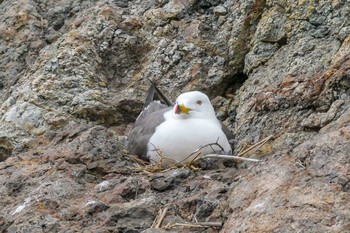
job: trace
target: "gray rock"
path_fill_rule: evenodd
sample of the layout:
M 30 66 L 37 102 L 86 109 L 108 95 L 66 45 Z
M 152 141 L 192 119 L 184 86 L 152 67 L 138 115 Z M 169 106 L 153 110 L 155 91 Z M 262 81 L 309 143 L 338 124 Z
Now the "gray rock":
M 181 180 L 188 178 L 190 174 L 190 170 L 186 169 L 174 169 L 176 170 L 171 170 L 165 173 L 162 173 L 156 174 L 151 177 L 151 185 L 152 189 L 159 191 L 163 191 L 172 187 L 177 183 L 181 182 Z
M 102 182 L 96 185 L 95 187 L 95 191 L 98 192 L 103 192 L 112 188 L 113 186 L 112 182 L 108 181 L 102 181 Z
M 213 11 L 215 11 L 213 12 L 217 15 L 226 15 L 227 14 L 227 10 L 222 6 L 216 6 Z
M 84 205 L 83 209 L 84 209 L 83 211 L 91 215 L 100 212 L 102 212 L 108 209 L 110 207 L 101 202 L 97 202 L 92 200 L 90 201 Z

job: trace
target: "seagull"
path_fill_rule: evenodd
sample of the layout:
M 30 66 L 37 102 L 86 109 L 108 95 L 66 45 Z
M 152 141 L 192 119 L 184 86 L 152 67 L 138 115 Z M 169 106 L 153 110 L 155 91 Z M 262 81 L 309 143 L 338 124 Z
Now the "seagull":
M 161 93 L 154 83 L 152 83 L 144 108 L 136 120 L 133 128 L 130 132 L 128 138 L 128 147 L 130 154 L 137 155 L 144 159 L 148 159 L 152 164 L 161 164 L 162 166 L 174 164 L 185 164 L 200 156 L 220 151 L 229 154 L 232 152 L 229 140 L 233 138 L 231 133 L 216 117 L 214 109 L 207 95 L 198 91 L 193 91 L 184 93 L 178 96 L 175 105 Z M 154 90 L 162 97 L 166 104 L 157 101 L 153 101 Z

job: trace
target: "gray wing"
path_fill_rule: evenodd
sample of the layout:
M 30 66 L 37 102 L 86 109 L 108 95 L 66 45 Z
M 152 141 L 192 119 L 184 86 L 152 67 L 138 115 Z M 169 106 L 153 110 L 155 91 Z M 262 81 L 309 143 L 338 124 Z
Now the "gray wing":
M 135 123 L 134 127 L 130 132 L 128 138 L 128 147 L 130 154 L 137 155 L 143 159 L 147 159 L 147 145 L 150 139 L 155 131 L 156 127 L 166 120 L 164 118 L 164 113 L 172 109 L 172 107 L 169 107 L 158 102 L 152 102 L 148 107 L 143 110 L 137 119 Z

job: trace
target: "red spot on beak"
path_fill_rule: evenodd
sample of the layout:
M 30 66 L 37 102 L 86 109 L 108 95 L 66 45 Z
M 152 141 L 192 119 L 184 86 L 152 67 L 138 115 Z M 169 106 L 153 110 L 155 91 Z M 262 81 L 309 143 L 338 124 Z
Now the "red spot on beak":
M 181 110 L 179 105 L 177 104 L 176 103 L 175 110 L 175 114 L 180 114 Z

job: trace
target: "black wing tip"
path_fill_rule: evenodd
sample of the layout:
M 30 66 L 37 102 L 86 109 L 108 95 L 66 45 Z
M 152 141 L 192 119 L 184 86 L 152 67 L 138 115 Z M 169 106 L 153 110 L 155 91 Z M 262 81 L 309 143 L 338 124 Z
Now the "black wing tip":
M 157 85 L 154 81 L 147 77 L 146 77 L 149 82 L 151 83 L 151 87 L 149 88 L 148 93 L 144 107 L 149 105 L 154 99 L 154 93 L 158 93 L 157 94 L 161 101 L 165 103 L 168 107 L 173 106 L 174 106 L 174 103 L 165 96 L 160 90 L 157 86 Z
M 152 101 L 153 103 L 154 97 L 155 89 L 154 85 L 151 85 L 148 90 L 148 91 L 144 104 L 143 109 L 147 108 L 151 103 Z

